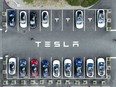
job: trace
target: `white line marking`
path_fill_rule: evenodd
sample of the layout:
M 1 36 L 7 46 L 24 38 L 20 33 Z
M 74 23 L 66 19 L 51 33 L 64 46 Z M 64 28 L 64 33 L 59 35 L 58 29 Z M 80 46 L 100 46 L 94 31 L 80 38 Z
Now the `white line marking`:
M 28 31 L 30 31 L 30 10 L 28 10 L 27 14 L 28 12 L 27 23 L 28 27 Z M 29 22 L 28 23 L 28 21 L 29 21 Z
M 6 58 L 6 73 L 7 71 L 6 75 L 6 79 L 8 79 L 8 67 L 7 66 L 8 58 Z
M 55 18 L 55 21 L 58 22 L 59 20 L 59 18 Z
M 63 9 L 62 12 L 62 30 L 60 31 L 63 31 Z
M 94 64 L 95 67 L 95 71 L 94 69 L 95 73 L 95 80 L 96 78 L 96 56 L 95 58 L 95 62 L 94 60 L 95 66 Z
M 85 70 L 83 67 L 83 78 L 85 78 L 85 77 L 86 71 L 85 73 L 86 69 L 85 60 L 85 56 L 84 58 L 84 64 Z
M 29 65 L 28 70 L 28 78 L 30 78 L 30 58 L 29 56 L 28 65 Z
M 39 65 L 40 69 L 40 74 L 39 72 L 40 76 L 40 80 L 42 78 L 41 73 L 41 62 L 40 63 Z M 40 56 L 40 62 L 41 60 L 41 58 Z
M 41 9 L 39 12 L 39 21 L 40 27 L 39 31 L 41 31 L 42 26 L 41 17 L 42 19 L 41 14 Z
M 17 57 L 18 61 L 17 59 L 17 74 L 19 80 L 19 57 Z
M 52 30 L 52 9 L 51 11 L 51 32 Z
M 112 59 L 116 59 L 116 57 L 109 57 Z
M 51 72 L 52 74 L 50 74 L 51 76 L 50 76 L 52 80 L 52 77 L 53 73 L 52 73 L 52 69 L 51 67 Z M 52 66 L 52 56 L 51 58 L 51 66 Z
M 7 23 L 7 13 L 8 9 L 6 9 L 6 28 L 5 32 L 9 31 L 8 30 Z
M 19 31 L 19 26 L 20 28 L 19 24 L 19 20 L 20 22 L 19 17 L 19 10 L 17 10 L 17 31 Z
M 95 11 L 95 32 L 96 30 L 96 9 Z
M 75 26 L 74 22 L 75 21 L 74 17 L 75 19 L 74 14 L 74 9 L 73 11 L 73 30 L 71 31 L 74 31 L 74 24 Z
M 62 56 L 62 62 L 61 60 L 62 65 L 62 69 L 60 70 L 62 70 L 61 77 L 63 80 L 64 73 L 63 75 L 64 71 L 64 67 L 63 64 L 64 66 L 63 58 Z
M 85 9 L 84 12 L 84 32 L 85 30 L 85 20 L 86 22 L 85 15 Z
M 74 56 L 73 58 L 73 66 L 72 67 L 73 71 L 72 69 L 73 73 L 73 80 L 75 75 L 74 72 Z

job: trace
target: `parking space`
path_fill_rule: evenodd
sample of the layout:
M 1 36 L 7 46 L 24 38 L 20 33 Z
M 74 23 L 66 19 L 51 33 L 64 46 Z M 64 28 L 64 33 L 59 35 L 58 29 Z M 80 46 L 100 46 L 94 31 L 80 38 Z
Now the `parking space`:
M 52 10 L 52 31 L 57 31 L 55 32 L 60 31 L 62 31 L 63 26 L 62 25 L 62 19 L 63 21 L 62 14 L 62 10 Z
M 98 12 L 97 14 L 98 10 L 96 8 L 96 30 L 98 31 L 102 31 L 100 32 L 105 31 L 106 31 L 107 25 L 107 18 L 108 20 L 107 15 L 108 14 L 106 8 L 105 11 L 105 16 L 104 14 L 105 18 L 105 26 L 100 28 L 98 25 L 98 19 L 97 21 L 98 17 Z
M 96 31 L 96 11 L 94 10 L 85 10 L 85 31 L 91 31 L 89 32 Z
M 63 30 L 61 31 L 68 32 L 73 31 L 74 23 L 74 18 L 73 20 L 74 16 L 73 18 L 74 14 L 73 16 L 73 10 L 63 10 L 63 23 L 62 27 L 63 25 Z
M 81 31 L 85 31 L 85 10 L 83 10 L 77 9 L 79 10 L 74 10 L 74 25 L 73 23 L 74 28 L 73 31 L 78 31 L 76 32 Z M 77 20 L 76 22 L 76 17 L 78 17 L 78 14 L 75 14 L 79 11 L 82 11 L 82 16 L 80 16 L 84 19 L 81 21 L 83 21 L 82 25 L 83 23 L 82 28 L 78 28 L 79 24 L 76 24 Z
M 19 10 L 19 13 L 17 17 L 19 18 L 18 22 L 19 20 L 19 26 L 16 27 L 20 29 L 17 29 L 21 32 L 26 32 L 30 31 L 29 22 L 29 12 L 31 11 L 27 10 Z M 22 16 L 21 14 L 22 12 Z M 25 15 L 25 16 L 24 17 L 24 15 Z
M 51 21 L 52 15 L 51 13 L 53 12 L 50 10 L 41 10 L 41 30 L 42 32 L 47 31 L 52 31 L 52 24 L 51 26 L 52 23 Z M 47 17 L 48 17 L 48 20 L 45 20 Z M 42 14 L 43 11 L 43 16 Z M 45 12 L 46 12 L 46 13 L 45 14 Z M 47 14 L 49 15 L 46 15 Z M 45 18 L 45 19 L 44 19 L 44 18 Z

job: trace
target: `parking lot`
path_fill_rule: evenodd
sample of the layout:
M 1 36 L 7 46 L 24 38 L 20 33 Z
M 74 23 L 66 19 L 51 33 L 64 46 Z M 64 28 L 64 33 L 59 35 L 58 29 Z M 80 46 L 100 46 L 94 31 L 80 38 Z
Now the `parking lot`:
M 41 23 L 42 19 L 41 21 L 41 12 L 45 10 L 33 10 L 33 11 L 37 13 L 37 26 L 35 30 L 38 30 L 38 32 L 55 31 L 53 32 L 57 31 L 55 32 L 59 31 L 58 32 L 60 31 L 63 32 L 67 31 L 65 32 L 80 31 L 93 31 L 102 30 L 106 30 L 106 28 L 107 26 L 103 28 L 103 29 L 98 28 L 96 24 L 97 24 L 97 18 L 96 13 L 97 15 L 97 9 L 92 9 L 82 10 L 84 14 L 84 27 L 82 29 L 78 29 L 76 28 L 75 17 L 75 12 L 78 10 L 77 9 L 73 10 L 46 10 L 44 11 L 48 11 L 49 15 L 49 23 L 50 23 L 48 28 L 44 28 Z M 16 27 L 13 28 L 13 26 L 12 29 L 16 29 L 18 31 L 31 31 L 34 29 L 30 29 L 29 23 L 30 17 L 30 15 L 29 15 L 32 10 L 21 10 L 17 10 L 17 14 L 16 21 L 17 19 Z M 21 11 L 26 11 L 27 13 L 28 26 L 25 29 L 20 27 L 19 22 L 19 12 Z M 9 31 L 11 28 L 11 27 L 8 26 L 6 27 Z M 11 9 L 7 9 L 7 11 L 9 10 Z M 106 14 L 108 14 L 107 12 L 106 10 Z M 7 19 L 6 21 L 8 21 Z M 107 21 L 106 24 L 107 25 Z

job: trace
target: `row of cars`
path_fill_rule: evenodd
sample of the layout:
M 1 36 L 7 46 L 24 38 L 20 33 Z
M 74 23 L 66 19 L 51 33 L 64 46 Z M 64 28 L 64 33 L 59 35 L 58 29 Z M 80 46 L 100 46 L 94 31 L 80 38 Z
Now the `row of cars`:
M 30 17 L 29 21 L 27 16 L 29 16 L 28 15 L 26 11 L 20 11 L 19 14 L 19 23 L 21 28 L 26 28 L 28 24 L 28 20 L 30 25 L 30 28 L 34 28 L 32 29 L 36 28 L 37 24 L 37 19 L 38 21 L 37 17 L 37 13 L 33 11 L 30 12 L 30 16 L 29 17 Z M 81 29 L 84 27 L 84 14 L 82 10 L 77 10 L 75 13 L 75 22 L 76 28 Z M 105 27 L 105 10 L 104 9 L 101 9 L 97 10 L 97 25 L 100 29 L 101 28 Z M 16 24 L 16 11 L 14 10 L 9 10 L 8 13 L 8 25 L 12 27 L 14 27 Z M 49 16 L 50 16 L 48 11 L 42 11 L 41 14 L 41 18 L 42 26 L 45 28 L 49 27 L 49 21 L 50 23 Z
M 85 72 L 86 72 L 86 76 L 90 78 L 94 77 L 95 71 L 95 65 L 97 69 L 96 68 L 97 73 L 100 77 L 104 77 L 106 73 L 105 70 L 106 72 L 106 63 L 104 58 L 99 58 L 97 59 L 97 63 L 92 59 L 87 59 L 85 62 L 85 67 L 84 64 L 84 60 L 82 58 L 78 58 L 74 59 L 74 64 L 73 62 L 71 59 L 67 58 L 63 60 L 63 66 L 60 65 L 62 65 L 60 60 L 53 60 L 52 64 L 50 64 L 50 61 L 46 60 L 42 60 L 40 64 L 39 65 L 39 61 L 36 59 L 32 59 L 29 64 L 27 62 L 25 59 L 20 59 L 19 62 L 19 73 L 20 77 L 25 77 L 27 75 L 28 71 L 29 68 L 30 68 L 30 74 L 33 77 L 37 77 L 41 73 L 41 75 L 43 78 L 49 78 L 51 73 L 51 68 L 52 70 L 52 73 L 53 77 L 57 77 L 56 78 L 60 77 L 62 72 L 63 72 L 64 76 L 68 78 L 73 76 L 72 75 L 74 70 L 74 76 L 78 78 L 79 78 L 83 77 L 84 73 Z M 16 58 L 9 58 L 8 63 L 8 71 L 9 75 L 14 75 L 16 74 L 17 62 Z M 40 73 L 40 66 L 41 67 L 41 71 Z M 30 67 L 29 67 L 28 64 L 29 66 L 30 64 Z M 61 69 L 62 67 L 62 71 Z M 73 66 L 74 65 L 74 68 Z M 52 68 L 51 67 L 52 65 Z

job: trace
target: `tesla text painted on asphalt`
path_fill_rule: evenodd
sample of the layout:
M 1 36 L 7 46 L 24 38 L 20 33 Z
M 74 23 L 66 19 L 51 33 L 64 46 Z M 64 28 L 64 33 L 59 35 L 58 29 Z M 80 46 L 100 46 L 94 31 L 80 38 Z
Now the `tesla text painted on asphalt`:
M 64 48 L 73 47 L 79 47 L 79 41 L 72 41 L 71 44 L 70 44 L 65 41 L 60 42 L 62 41 L 53 41 L 55 42 L 47 41 L 42 41 L 44 42 L 40 41 L 35 41 L 37 47 L 39 47 L 43 46 L 44 43 L 44 47 L 57 47 L 55 48 L 60 47 L 66 47 Z M 53 44 L 52 45 L 52 43 L 53 43 Z

